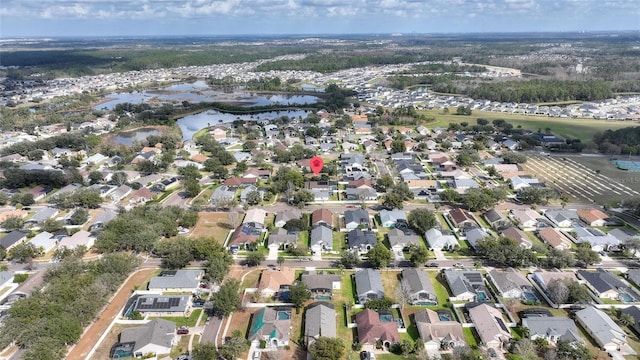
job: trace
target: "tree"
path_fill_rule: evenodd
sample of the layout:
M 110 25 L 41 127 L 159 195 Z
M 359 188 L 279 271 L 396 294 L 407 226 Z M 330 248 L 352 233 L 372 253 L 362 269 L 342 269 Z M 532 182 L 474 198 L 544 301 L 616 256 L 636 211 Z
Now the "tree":
M 355 252 L 351 251 L 344 251 L 341 256 L 340 262 L 345 268 L 350 269 L 359 266 L 361 262 L 359 255 Z
M 210 282 L 220 284 L 228 273 L 230 265 L 233 264 L 233 260 L 227 252 L 222 252 L 214 256 L 210 256 L 205 269 L 205 273 Z
M 24 195 L 23 193 L 20 199 L 20 203 L 24 206 L 30 206 L 36 203 L 32 193 L 26 193 Z
M 296 281 L 293 285 L 290 286 L 289 291 L 290 300 L 293 305 L 298 309 L 308 300 L 311 298 L 311 293 L 308 288 L 304 283 L 300 281 Z
M 485 168 L 486 171 L 488 176 L 492 178 L 495 178 L 499 176 L 499 173 L 495 167 L 496 166 L 489 166 Z
M 502 155 L 502 160 L 503 158 L 504 163 L 511 164 L 522 164 L 526 163 L 527 159 L 526 155 L 516 152 L 510 151 Z
M 415 230 L 420 234 L 424 234 L 428 230 L 435 227 L 437 223 L 434 213 L 427 209 L 421 208 L 423 209 L 415 209 L 409 212 L 407 219 L 409 226 Z
M 310 126 L 305 132 L 305 136 L 311 137 L 316 139 L 321 137 L 323 134 L 323 130 L 315 126 Z
M 225 359 L 237 359 L 241 354 L 245 352 L 249 349 L 249 345 L 245 338 L 244 338 L 239 330 L 235 330 L 232 335 L 232 336 L 226 339 L 223 345 L 219 346 L 218 349 L 219 355 Z
M 262 196 L 259 194 L 261 193 L 256 190 L 249 192 L 246 197 L 246 203 L 249 205 L 255 205 L 259 204 L 262 200 Z
M 575 259 L 572 253 L 567 249 L 560 250 L 555 248 L 550 250 L 547 254 L 547 266 L 550 268 L 556 268 L 561 269 L 567 267 L 573 266 L 575 263 Z
M 345 346 L 343 340 L 339 338 L 335 338 L 325 337 L 321 336 L 313 342 L 309 348 L 310 353 L 312 358 L 316 360 L 339 360 L 344 356 Z
M 256 266 L 260 265 L 261 262 L 265 260 L 265 254 L 261 252 L 257 251 L 251 251 L 246 257 L 246 262 L 248 266 Z
M 424 246 L 414 245 L 413 244 L 408 247 L 409 259 L 414 267 L 418 267 L 423 265 L 427 261 L 428 257 L 428 251 Z
M 89 176 L 90 184 L 96 184 L 100 182 L 104 178 L 103 174 L 99 171 L 94 170 L 89 173 Z
M 569 296 L 569 290 L 566 282 L 556 279 L 550 281 L 547 287 L 547 293 L 550 299 L 554 301 L 557 304 L 563 304 L 568 302 Z
M 476 251 L 484 258 L 496 264 L 512 267 L 520 267 L 529 266 L 537 260 L 535 254 L 529 249 L 523 248 L 512 239 L 502 237 L 497 239 L 491 238 L 487 238 L 479 240 L 476 245 Z
M 386 194 L 383 198 L 382 205 L 386 208 L 390 210 L 395 209 L 400 209 L 404 208 L 403 199 L 401 195 L 394 192 Z
M 409 284 L 407 279 L 403 278 L 400 282 L 395 291 L 395 301 L 399 304 L 401 312 L 402 312 L 407 303 L 411 300 L 411 288 Z
M 577 249 L 575 251 L 575 259 L 585 265 L 589 265 L 600 262 L 600 257 L 598 253 L 592 250 L 590 243 L 586 242 L 578 245 Z
M 315 198 L 314 194 L 311 191 L 304 189 L 295 192 L 292 199 L 291 203 L 295 205 L 300 208 L 304 207 L 307 203 L 314 202 Z
M 197 179 L 189 178 L 184 181 L 184 187 L 185 195 L 190 198 L 197 196 L 200 192 L 201 191 L 201 187 Z
M 89 217 L 89 213 L 86 209 L 82 208 L 77 208 L 74 212 L 69 219 L 69 223 L 72 225 L 79 225 L 83 224 L 87 221 Z
M 394 185 L 394 182 L 392 176 L 388 174 L 386 174 L 377 179 L 375 184 L 379 191 L 382 192 L 386 192 L 386 190 Z
M 453 203 L 457 202 L 460 197 L 460 193 L 459 195 L 454 189 L 449 188 L 439 193 L 440 200 L 446 203 Z
M 24 221 L 21 217 L 17 216 L 10 216 L 0 223 L 0 227 L 4 229 L 9 231 L 13 230 L 20 229 L 24 226 Z
M 520 356 L 521 360 L 536 360 L 538 359 L 533 342 L 529 338 L 524 337 L 516 342 L 513 346 L 514 353 Z
M 29 242 L 22 242 L 12 247 L 8 252 L 7 259 L 22 263 L 28 262 L 33 259 L 44 255 L 43 247 L 36 247 L 33 243 Z
M 393 140 L 391 144 L 391 153 L 404 153 L 406 150 L 406 146 L 403 140 Z
M 403 200 L 410 200 L 414 198 L 414 194 L 409 187 L 405 182 L 400 182 L 392 187 L 392 192 L 401 196 Z
M 216 345 L 213 343 L 198 343 L 200 344 L 195 344 L 191 355 L 193 360 L 217 360 L 217 354 Z
M 285 261 L 285 258 L 282 256 L 278 256 L 277 259 L 277 263 L 279 267 L 282 267 L 282 265 Z
M 631 314 L 625 313 L 621 313 L 619 317 L 620 322 L 625 326 L 627 326 L 631 325 L 635 323 L 635 319 L 634 318 Z
M 379 241 L 368 253 L 367 255 L 369 263 L 375 268 L 378 269 L 387 267 L 391 262 L 392 258 L 392 254 L 390 250 L 388 250 L 384 244 Z
M 241 306 L 241 301 L 238 293 L 240 289 L 240 281 L 232 278 L 226 280 L 220 287 L 219 291 L 212 296 L 213 304 L 213 310 L 222 315 L 227 316 Z
M 169 269 L 179 269 L 184 267 L 194 260 L 193 251 L 193 242 L 190 238 L 179 237 L 175 239 L 160 241 L 154 250 L 154 253 L 162 258 L 162 266 Z
M 549 188 L 537 187 L 532 186 L 520 190 L 517 196 L 520 201 L 526 204 L 544 204 L 548 203 L 548 201 L 556 196 L 555 190 Z
M 583 344 L 572 341 L 566 340 L 559 340 L 556 345 L 556 350 L 557 360 L 588 360 L 592 359 L 591 355 L 587 347 Z

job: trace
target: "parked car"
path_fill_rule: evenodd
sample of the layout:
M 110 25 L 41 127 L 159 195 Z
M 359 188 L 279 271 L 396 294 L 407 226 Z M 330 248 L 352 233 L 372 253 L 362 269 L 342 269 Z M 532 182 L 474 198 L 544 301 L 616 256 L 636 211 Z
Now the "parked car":
M 460 263 L 455 263 L 453 266 L 457 268 L 463 268 L 465 267 L 464 264 Z
M 260 360 L 261 358 L 261 351 L 259 350 L 255 350 L 257 351 L 254 351 L 252 358 L 252 360 Z
M 438 267 L 438 264 L 436 263 L 432 263 L 434 262 L 427 264 L 427 267 Z
M 179 335 L 189 334 L 189 328 L 185 326 L 181 326 L 181 327 L 177 329 L 176 333 Z

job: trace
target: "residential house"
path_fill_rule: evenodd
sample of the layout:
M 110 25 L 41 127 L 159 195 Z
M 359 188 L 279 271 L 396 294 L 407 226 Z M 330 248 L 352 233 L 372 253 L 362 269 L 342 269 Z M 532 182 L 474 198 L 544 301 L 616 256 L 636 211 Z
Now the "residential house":
M 446 250 L 451 250 L 459 245 L 457 240 L 455 236 L 451 234 L 447 231 L 444 232 L 436 228 L 432 228 L 427 231 L 424 236 L 427 241 L 430 250 L 438 249 L 439 250 L 445 249 Z
M 535 229 L 538 223 L 541 216 L 539 213 L 534 210 L 530 209 L 521 210 L 517 209 L 514 209 L 509 212 L 512 219 L 513 219 L 520 229 L 527 231 L 531 231 Z
M 357 251 L 360 253 L 365 253 L 375 246 L 378 242 L 376 234 L 371 231 L 367 230 L 354 229 L 350 231 L 347 235 L 347 242 L 351 250 Z
M 588 226 L 601 227 L 605 226 L 609 217 L 606 213 L 594 208 L 587 209 L 581 209 L 575 210 L 580 220 L 587 224 Z
M 635 332 L 640 334 L 640 307 L 636 305 L 637 306 L 631 306 L 621 310 L 621 313 L 630 315 L 634 320 L 633 324 L 629 325 Z
M 624 330 L 619 327 L 606 313 L 594 307 L 590 306 L 575 313 L 575 319 L 597 343 L 599 347 L 607 351 L 630 350 L 627 340 L 627 336 Z
M 566 236 L 556 228 L 548 227 L 540 229 L 537 233 L 539 238 L 543 241 L 548 244 L 555 249 L 559 249 L 562 250 L 571 248 L 571 242 L 567 236 Z
M 576 211 L 572 210 L 559 209 L 557 210 L 547 210 L 544 214 L 548 219 L 552 221 L 557 227 L 562 228 L 569 229 L 573 227 L 579 222 L 579 218 Z
M 477 227 L 476 227 L 469 229 L 464 232 L 464 235 L 471 248 L 475 250 L 477 246 L 477 242 L 487 238 L 491 236 L 489 234 L 485 229 Z
M 512 337 L 511 333 L 504 319 L 501 311 L 490 305 L 485 303 L 482 303 L 468 309 L 469 316 L 475 326 L 476 331 L 480 339 L 482 344 L 489 348 L 492 348 L 501 352 L 505 349 Z
M 262 201 L 264 197 L 265 192 L 263 189 L 259 188 L 254 185 L 250 185 L 241 190 L 240 195 L 240 201 L 243 203 L 247 203 L 248 195 L 254 192 L 257 192 L 259 197 L 259 201 Z
M 258 240 L 260 237 L 262 229 L 253 227 L 253 226 L 246 224 L 241 224 L 234 230 L 228 243 L 228 246 L 231 251 L 234 252 L 240 249 L 245 248 L 250 244 Z
M 477 227 L 478 225 L 470 214 L 466 211 L 460 208 L 455 208 L 448 212 L 449 219 L 451 220 L 453 226 L 460 229 L 464 228 Z
M 260 309 L 253 314 L 247 338 L 250 341 L 256 346 L 262 341 L 266 342 L 268 348 L 275 348 L 289 346 L 291 323 L 291 308 L 286 307 L 272 307 L 268 306 Z
M 627 271 L 626 275 L 627 279 L 637 285 L 640 286 L 640 268 L 631 268 Z
M 268 246 L 269 248 L 273 247 L 285 250 L 296 247 L 299 235 L 294 233 L 289 233 L 286 229 L 282 228 L 278 228 L 271 232 L 268 238 Z
M 494 269 L 487 274 L 487 278 L 493 283 L 500 296 L 507 298 L 520 299 L 525 300 L 525 293 L 532 293 L 533 289 L 531 284 L 521 272 L 513 268 L 509 268 L 502 270 Z
M 236 188 L 230 188 L 226 185 L 222 185 L 214 190 L 214 191 L 210 197 L 210 202 L 215 205 L 220 205 L 227 204 L 233 201 L 235 197 L 236 192 Z
M 321 209 L 314 210 L 311 215 L 311 224 L 312 226 L 316 226 L 322 224 L 324 224 L 328 226 L 328 227 L 332 227 L 333 221 L 333 213 L 329 210 L 325 208 L 319 208 Z
M 154 195 L 152 191 L 148 188 L 142 187 L 132 193 L 131 197 L 129 199 L 129 203 L 132 204 L 136 204 L 145 203 L 153 199 Z
M 282 266 L 279 270 L 271 269 L 267 269 L 262 272 L 258 286 L 258 288 L 262 296 L 267 297 L 273 296 L 277 293 L 287 288 L 295 282 L 295 269 L 284 266 Z
M 616 275 L 601 268 L 599 268 L 594 272 L 583 270 L 579 270 L 577 273 L 578 277 L 586 281 L 587 286 L 600 298 L 613 299 L 620 299 L 620 295 L 626 291 L 631 291 L 624 282 L 621 281 Z
M 615 237 L 600 230 L 595 228 L 587 228 L 579 226 L 575 226 L 572 231 L 575 235 L 576 241 L 578 243 L 582 243 L 587 242 L 591 245 L 591 249 L 598 252 L 603 251 L 608 251 L 620 245 L 620 241 Z
M 520 190 L 528 187 L 535 186 L 542 186 L 543 184 L 536 178 L 526 177 L 522 176 L 514 176 L 510 178 L 509 179 L 511 188 L 514 190 Z
M 59 211 L 58 209 L 49 207 L 44 207 L 36 212 L 33 216 L 23 222 L 26 227 L 38 227 L 45 221 L 57 215 Z
M 130 194 L 133 190 L 132 188 L 127 185 L 123 184 L 115 189 L 110 195 L 111 199 L 115 202 L 118 202 Z
M 159 318 L 155 318 L 142 326 L 125 328 L 121 332 L 119 336 L 119 342 L 113 347 L 122 350 L 122 346 L 129 344 L 133 344 L 130 349 L 130 353 L 131 357 L 140 358 L 148 354 L 154 354 L 157 356 L 163 354 L 169 354 L 173 346 L 177 345 L 176 324 L 173 322 Z M 117 352 L 122 353 L 122 351 Z
M 94 221 L 89 227 L 89 231 L 93 232 L 101 230 L 106 224 L 117 217 L 117 213 L 111 210 L 107 209 L 106 209 L 97 215 Z
M 258 229 L 263 229 L 265 226 L 264 222 L 266 215 L 266 210 L 256 208 L 252 208 L 247 211 L 244 219 L 243 220 L 242 224 L 251 226 Z
M 277 227 L 284 227 L 287 221 L 295 219 L 300 219 L 302 215 L 301 210 L 296 208 L 287 208 L 276 213 L 274 225 Z
M 375 345 L 378 341 L 382 343 L 384 347 L 390 347 L 391 345 L 400 341 L 396 322 L 382 321 L 378 312 L 370 309 L 366 309 L 356 314 L 356 319 L 358 339 L 358 343 L 365 345 Z
M 308 348 L 320 337 L 337 338 L 336 327 L 336 312 L 334 308 L 334 305 L 328 302 L 315 302 L 307 307 L 305 315 L 305 326 L 304 337 L 305 344 Z
M 191 307 L 191 295 L 137 295 L 131 310 L 140 312 L 144 316 L 167 316 L 186 317 Z
M 554 281 L 563 281 L 568 280 L 573 281 L 577 281 L 574 272 L 552 271 L 535 271 L 532 276 L 535 282 L 540 285 L 543 290 L 546 290 L 548 285 Z
M 377 299 L 381 299 L 385 296 L 380 273 L 378 270 L 369 269 L 367 268 L 356 272 L 353 276 L 354 278 L 358 303 L 363 304 L 370 300 Z
M 301 275 L 301 280 L 307 287 L 315 296 L 331 296 L 333 290 L 337 290 L 341 289 L 341 276 L 334 274 L 329 274 L 324 272 L 318 273 L 314 271 L 307 271 Z
M 356 188 L 346 188 L 345 193 L 347 200 L 356 201 L 365 201 L 378 200 L 378 196 L 375 190 L 370 188 L 364 188 L 360 189 Z
M 49 187 L 46 187 L 39 185 L 36 186 L 28 190 L 27 193 L 29 193 L 33 195 L 33 199 L 37 202 L 43 199 L 46 195 L 50 193 L 53 189 Z
M 433 285 L 427 273 L 423 270 L 416 268 L 406 268 L 402 270 L 402 285 L 401 285 L 408 296 L 408 302 L 413 305 L 438 305 L 438 300 Z
M 414 234 L 406 234 L 402 229 L 394 228 L 389 231 L 387 235 L 390 244 L 391 250 L 395 253 L 401 252 L 405 249 L 411 245 L 419 246 L 421 242 L 419 237 Z
M 232 189 L 229 190 L 233 190 L 235 196 L 235 191 L 233 188 L 245 186 L 250 185 L 254 185 L 258 182 L 257 178 L 251 177 L 247 178 L 235 177 L 230 177 L 224 181 L 223 185 Z
M 242 176 L 242 178 L 251 178 L 268 179 L 271 175 L 271 171 L 267 169 L 260 169 L 253 167 L 247 170 Z
M 555 345 L 560 341 L 567 341 L 571 343 L 577 342 L 578 343 L 583 344 L 584 342 L 573 320 L 561 317 L 536 316 L 534 317 L 526 317 L 522 319 L 522 327 L 529 330 L 529 338 L 534 341 L 539 338 L 545 339 L 550 345 Z
M 84 246 L 88 249 L 94 246 L 95 238 L 89 231 L 80 230 L 71 236 L 67 236 L 60 239 L 58 243 L 58 247 L 65 247 L 72 250 L 80 246 Z
M 43 248 L 43 253 L 47 253 L 55 247 L 57 240 L 54 236 L 54 234 L 44 231 L 39 233 L 30 240 L 31 244 L 32 244 L 37 248 Z
M 393 227 L 399 222 L 406 224 L 407 220 L 405 211 L 398 209 L 388 210 L 384 209 L 379 212 L 380 222 L 383 227 Z
M 148 285 L 148 289 L 153 291 L 172 292 L 193 292 L 197 290 L 204 275 L 204 270 L 192 270 L 182 269 L 180 270 L 164 270 L 157 276 L 151 278 Z
M 317 253 L 327 251 L 333 251 L 333 232 L 331 228 L 322 224 L 316 226 L 311 230 L 310 235 L 310 248 L 313 253 Z
M 526 233 L 514 226 L 505 229 L 500 232 L 500 235 L 506 238 L 514 241 L 520 246 L 529 250 L 532 246 L 532 242 L 528 237 Z
M 11 248 L 20 243 L 24 242 L 27 238 L 27 233 L 23 232 L 19 230 L 14 230 L 9 233 L 0 239 L 0 247 L 4 248 L 8 252 Z
M 435 353 L 442 350 L 452 349 L 461 346 L 465 346 L 466 343 L 461 324 L 455 321 L 442 320 L 437 312 L 429 309 L 424 309 L 414 313 L 414 319 L 419 335 L 425 346 L 428 353 Z
M 367 211 L 363 209 L 358 209 L 356 210 L 346 210 L 344 213 L 344 218 L 345 228 L 347 229 L 366 228 L 370 228 L 369 215 Z
M 451 291 L 452 295 L 449 299 L 451 301 L 485 301 L 489 300 L 487 291 L 482 274 L 478 271 L 470 270 L 465 270 L 445 269 L 442 273 Z
M 314 202 L 324 202 L 329 201 L 332 195 L 333 195 L 333 191 L 328 190 L 316 189 L 310 189 L 310 190 L 314 197 Z
M 0 271 L 0 289 L 4 289 L 5 287 L 10 286 L 10 285 L 14 278 L 14 273 L 10 271 Z

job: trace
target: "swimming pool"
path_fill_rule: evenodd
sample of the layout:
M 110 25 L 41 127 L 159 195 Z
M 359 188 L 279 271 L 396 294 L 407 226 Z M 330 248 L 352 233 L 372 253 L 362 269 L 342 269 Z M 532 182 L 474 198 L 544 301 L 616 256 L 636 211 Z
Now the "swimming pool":
M 626 293 L 622 292 L 619 295 L 619 300 L 622 302 L 626 303 L 630 302 L 634 302 L 634 298 L 630 295 Z
M 277 319 L 280 320 L 287 320 L 291 318 L 291 313 L 287 311 L 278 311 L 277 314 Z
M 451 314 L 439 313 L 438 314 L 439 320 L 442 321 L 452 321 L 452 317 Z
M 327 300 L 327 301 L 331 300 L 332 297 L 329 295 L 318 295 L 314 298 L 317 300 Z
M 380 321 L 385 322 L 393 322 L 394 320 L 394 319 L 393 315 L 389 314 L 380 314 L 379 319 L 380 317 Z
M 488 301 L 489 299 L 487 295 L 484 291 L 478 291 L 477 294 L 477 301 L 484 302 L 484 301 Z
M 537 302 L 538 300 L 537 296 L 534 294 L 530 292 L 524 292 L 523 294 L 525 301 L 532 302 Z

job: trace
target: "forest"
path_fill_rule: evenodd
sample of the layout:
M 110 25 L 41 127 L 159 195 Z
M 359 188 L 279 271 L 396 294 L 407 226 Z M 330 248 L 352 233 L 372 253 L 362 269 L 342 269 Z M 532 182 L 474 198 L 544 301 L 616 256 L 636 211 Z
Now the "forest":
M 610 154 L 615 154 L 636 155 L 640 154 L 640 127 L 630 127 L 614 130 L 607 130 L 601 133 L 595 134 L 593 140 L 597 145 L 600 151 Z

